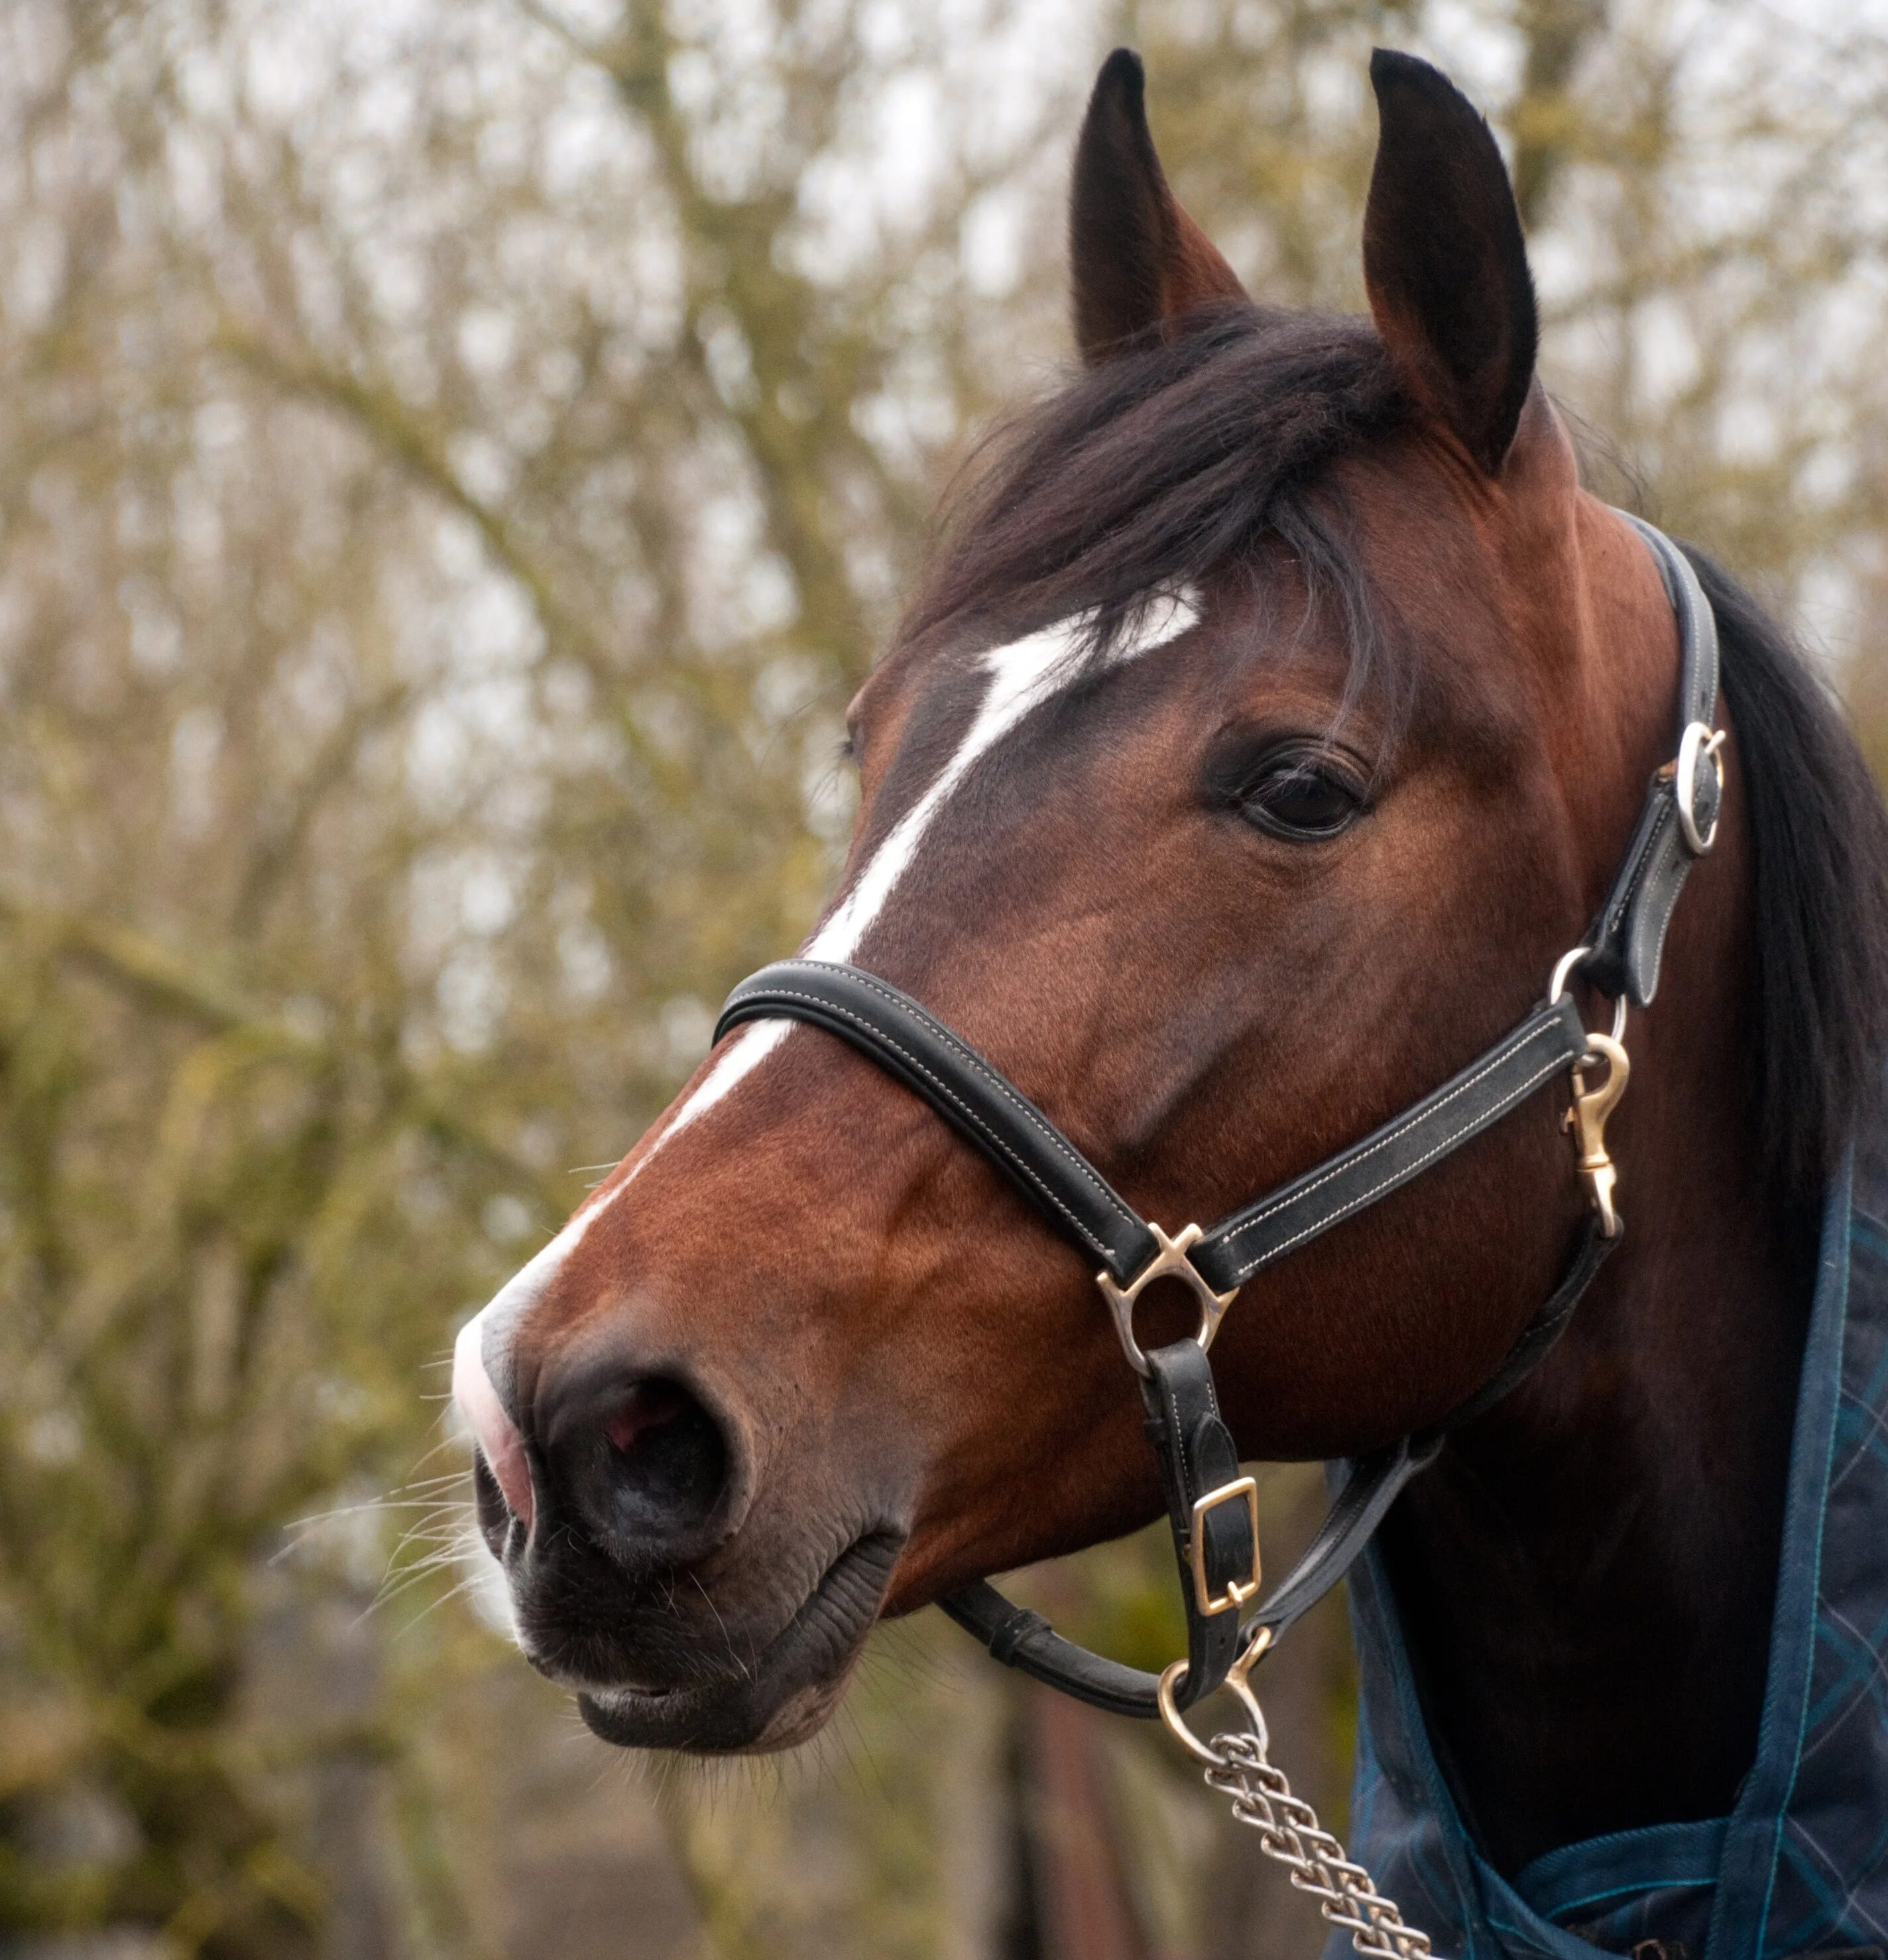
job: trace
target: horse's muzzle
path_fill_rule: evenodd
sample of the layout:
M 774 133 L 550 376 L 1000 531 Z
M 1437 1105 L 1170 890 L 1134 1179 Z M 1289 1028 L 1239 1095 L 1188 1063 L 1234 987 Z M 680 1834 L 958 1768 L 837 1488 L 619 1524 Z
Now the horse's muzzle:
M 594 1348 L 536 1389 L 525 1427 L 516 1421 L 488 1376 L 475 1338 L 461 1340 L 456 1358 L 454 1397 L 474 1436 L 474 1495 L 482 1537 L 506 1575 L 520 1647 L 539 1671 L 578 1693 L 584 1717 L 596 1734 L 617 1745 L 718 1752 L 785 1748 L 811 1735 L 836 1704 L 878 1612 L 905 1538 L 901 1529 L 751 1516 L 737 1425 L 673 1374 L 645 1373 L 608 1348 Z

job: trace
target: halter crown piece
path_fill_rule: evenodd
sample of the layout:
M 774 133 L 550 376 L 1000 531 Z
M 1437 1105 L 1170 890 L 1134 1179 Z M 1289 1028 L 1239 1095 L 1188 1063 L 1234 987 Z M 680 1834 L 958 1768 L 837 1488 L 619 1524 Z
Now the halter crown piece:
M 1172 1234 L 1138 1216 L 1056 1126 L 1000 1071 L 907 994 L 858 966 L 799 959 L 769 965 L 737 985 L 722 1009 L 715 1037 L 747 1021 L 786 1017 L 826 1029 L 903 1083 L 1015 1183 L 1054 1228 L 1098 1263 L 1096 1281 L 1140 1384 L 1173 1535 L 1188 1632 L 1188 1654 L 1157 1677 L 1082 1649 L 982 1582 L 941 1602 L 1001 1662 L 1096 1707 L 1138 1717 L 1164 1714 L 1275 1851 L 1366 1952 L 1402 1957 L 1428 1950 L 1264 1762 L 1263 1724 L 1246 1682 L 1250 1669 L 1355 1563 L 1406 1483 L 1434 1459 L 1448 1432 L 1493 1406 L 1551 1350 L 1622 1230 L 1603 1126 L 1627 1083 L 1626 1012 L 1652 1001 L 1669 921 L 1691 866 L 1714 842 L 1724 789 L 1716 623 L 1692 565 L 1663 533 L 1628 514 L 1657 561 L 1680 632 L 1679 733 L 1675 757 L 1654 773 L 1624 861 L 1586 937 L 1555 965 L 1544 1001 L 1502 1039 L 1432 1093 L 1361 1140 L 1207 1229 L 1192 1223 Z M 1408 1182 L 1565 1074 L 1574 1091 L 1568 1122 L 1590 1208 L 1557 1284 L 1488 1382 L 1437 1424 L 1350 1462 L 1323 1521 L 1296 1566 L 1257 1607 L 1260 1568 L 1256 1491 L 1219 1412 L 1208 1352 L 1224 1315 L 1253 1274 Z M 1148 1285 L 1164 1277 L 1184 1283 L 1199 1306 L 1196 1333 L 1148 1353 L 1135 1339 L 1133 1308 Z M 1246 1707 L 1253 1733 L 1199 1743 L 1177 1713 L 1229 1682 Z M 1590 1035 L 1567 988 L 1575 972 L 1616 1004 L 1612 1032 Z M 1604 1064 L 1606 1079 L 1589 1090 L 1587 1073 Z

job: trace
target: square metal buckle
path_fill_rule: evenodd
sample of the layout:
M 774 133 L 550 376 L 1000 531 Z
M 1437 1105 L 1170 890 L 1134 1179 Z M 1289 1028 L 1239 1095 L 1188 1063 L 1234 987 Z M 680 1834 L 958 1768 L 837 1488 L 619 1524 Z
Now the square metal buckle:
M 1258 1497 L 1256 1480 L 1246 1475 L 1228 1482 L 1203 1495 L 1192 1507 L 1189 1548 L 1190 1566 L 1196 1607 L 1203 1617 L 1211 1617 L 1236 1608 L 1253 1598 L 1259 1589 L 1261 1574 Z M 1212 1596 L 1205 1569 L 1205 1540 L 1202 1525 L 1207 1515 L 1221 1504 L 1242 1500 L 1246 1503 L 1253 1552 L 1250 1580 L 1229 1580 L 1224 1593 Z

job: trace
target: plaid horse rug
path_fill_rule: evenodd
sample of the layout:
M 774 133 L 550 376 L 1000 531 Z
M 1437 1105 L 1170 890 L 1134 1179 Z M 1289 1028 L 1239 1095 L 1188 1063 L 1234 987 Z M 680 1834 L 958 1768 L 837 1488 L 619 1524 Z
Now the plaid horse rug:
M 1384 1567 L 1374 1551 L 1352 1575 L 1352 1611 L 1363 1679 L 1352 1851 L 1451 1960 L 1581 1960 L 1637 1950 L 1641 1960 L 1791 1960 L 1808 1955 L 1880 1960 L 1888 1953 L 1888 1135 L 1854 1151 L 1829 1191 L 1794 1436 L 1785 1532 L 1758 1755 L 1729 1816 L 1613 1834 L 1558 1848 L 1506 1880 L 1483 1859 L 1456 1805 L 1428 1736 Z M 1326 1960 L 1348 1953 L 1348 1936 L 1334 1935 Z

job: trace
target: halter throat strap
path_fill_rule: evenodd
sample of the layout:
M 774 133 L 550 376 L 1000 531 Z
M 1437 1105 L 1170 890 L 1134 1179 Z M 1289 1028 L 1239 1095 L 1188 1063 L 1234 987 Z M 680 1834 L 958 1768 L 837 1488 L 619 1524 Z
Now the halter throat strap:
M 1620 1233 L 1603 1141 L 1603 1117 L 1625 1083 L 1625 1058 L 1616 1039 L 1626 1006 L 1652 1000 L 1669 921 L 1691 865 L 1714 842 L 1723 794 L 1722 736 L 1713 731 L 1719 666 L 1714 619 L 1689 562 L 1662 533 L 1629 517 L 1654 555 L 1679 625 L 1680 670 L 1678 752 L 1654 775 L 1625 857 L 1587 938 L 1559 964 L 1546 1002 L 1438 1089 L 1361 1140 L 1211 1227 L 1169 1235 L 1139 1215 L 1042 1110 L 972 1045 L 895 985 L 853 965 L 799 959 L 765 967 L 737 987 L 722 1009 L 715 1037 L 751 1020 L 785 1018 L 823 1028 L 903 1083 L 1016 1185 L 1051 1226 L 1092 1261 L 1127 1357 L 1141 1376 L 1147 1430 L 1160 1472 L 1189 1629 L 1188 1669 L 1176 1700 L 1187 1707 L 1266 1650 L 1348 1571 L 1409 1479 L 1434 1459 L 1448 1432 L 1507 1395 L 1549 1351 Z M 1488 1382 L 1439 1424 L 1348 1465 L 1324 1522 L 1285 1581 L 1242 1623 L 1240 1610 L 1259 1590 L 1256 1494 L 1219 1412 L 1207 1354 L 1221 1316 L 1246 1281 L 1271 1263 L 1390 1194 L 1565 1074 L 1581 1089 L 1597 1046 L 1612 1063 L 1606 1091 L 1575 1097 L 1581 1171 L 1595 1204 L 1558 1283 Z M 1157 1713 L 1157 1678 L 1082 1650 L 982 1582 L 941 1602 L 1001 1660 L 1096 1706 L 1143 1717 Z M 1200 1303 L 1196 1336 L 1144 1354 L 1133 1335 L 1133 1308 L 1144 1288 L 1161 1276 L 1181 1279 Z M 1614 1038 L 1588 1036 L 1565 983 L 1576 971 L 1620 1005 Z

